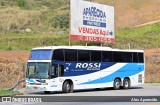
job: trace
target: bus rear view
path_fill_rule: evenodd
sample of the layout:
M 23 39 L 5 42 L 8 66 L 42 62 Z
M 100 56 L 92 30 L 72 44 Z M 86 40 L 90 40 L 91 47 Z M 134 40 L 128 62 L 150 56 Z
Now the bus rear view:
M 33 48 L 30 55 L 27 66 L 26 79 L 26 90 L 30 92 L 44 91 L 45 93 L 49 93 L 52 91 L 62 91 L 66 93 L 73 92 L 74 90 L 87 89 L 99 88 L 112 87 L 117 90 L 121 88 L 127 89 L 133 86 L 139 85 L 144 83 L 144 74 L 145 70 L 144 57 L 144 51 L 140 50 L 124 50 L 114 49 L 106 47 L 102 47 L 80 46 L 50 46 L 52 47 L 47 47 Z

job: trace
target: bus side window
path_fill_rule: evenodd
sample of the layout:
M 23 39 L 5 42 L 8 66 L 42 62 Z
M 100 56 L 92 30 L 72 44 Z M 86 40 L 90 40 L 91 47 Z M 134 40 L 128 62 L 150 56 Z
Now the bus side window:
M 64 66 L 62 65 L 53 65 L 51 69 L 51 78 L 60 77 L 64 75 Z
M 51 78 L 54 78 L 58 76 L 58 66 L 57 65 L 53 65 L 51 68 Z
M 138 53 L 138 59 L 139 63 L 144 63 L 144 57 L 143 53 Z
M 133 52 L 133 61 L 134 63 L 138 63 L 138 53 L 137 52 Z
M 63 49 L 57 49 L 53 51 L 52 61 L 53 60 L 64 61 L 64 53 Z
M 122 52 L 114 51 L 113 54 L 113 62 L 122 62 Z
M 64 66 L 63 65 L 59 65 L 59 77 L 63 76 L 64 74 Z
M 110 51 L 102 51 L 102 62 L 112 62 L 112 52 Z
M 90 51 L 88 50 L 78 50 L 78 61 L 83 62 L 90 62 Z
M 66 49 L 64 50 L 65 54 L 65 61 L 77 61 L 77 50 L 70 49 Z
M 91 61 L 94 62 L 101 62 L 101 51 L 93 51 L 89 52 L 91 53 Z
M 132 53 L 130 52 L 123 52 L 122 62 L 132 62 Z

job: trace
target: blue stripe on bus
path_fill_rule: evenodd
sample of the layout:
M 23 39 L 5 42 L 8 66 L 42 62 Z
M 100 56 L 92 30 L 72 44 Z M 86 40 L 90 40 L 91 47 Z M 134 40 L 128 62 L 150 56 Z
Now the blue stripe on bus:
M 30 83 L 34 83 L 35 81 L 31 79 L 27 79 L 28 82 Z
M 144 70 L 144 64 L 137 65 L 137 63 L 135 64 L 127 64 L 123 67 L 115 72 L 109 75 L 102 78 L 97 79 L 92 81 L 81 83 L 82 84 L 92 84 L 105 83 L 113 81 L 116 77 L 120 77 L 121 79 L 127 77 L 137 74 Z

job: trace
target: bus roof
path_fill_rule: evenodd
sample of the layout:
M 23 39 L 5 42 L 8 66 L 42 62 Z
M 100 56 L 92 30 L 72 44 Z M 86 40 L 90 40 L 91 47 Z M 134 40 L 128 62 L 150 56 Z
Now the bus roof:
M 45 46 L 43 47 L 38 47 L 31 49 L 34 50 L 43 50 L 47 49 L 45 50 L 49 49 L 53 50 L 54 49 L 72 49 L 87 50 L 95 50 L 100 51 L 98 50 L 105 51 L 118 51 L 133 52 L 145 52 L 142 50 L 128 49 L 122 49 L 124 50 L 120 49 L 115 49 L 108 47 L 94 46 Z

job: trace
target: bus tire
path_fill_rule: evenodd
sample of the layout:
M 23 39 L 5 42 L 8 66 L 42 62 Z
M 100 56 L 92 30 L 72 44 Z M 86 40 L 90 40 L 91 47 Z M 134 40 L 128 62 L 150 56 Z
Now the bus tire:
M 121 81 L 119 79 L 115 79 L 114 82 L 113 87 L 115 90 L 119 90 L 121 86 Z
M 129 89 L 130 87 L 130 80 L 127 78 L 126 77 L 123 81 L 123 89 Z
M 64 93 L 68 93 L 72 92 L 73 89 L 72 88 L 73 86 L 69 83 L 71 82 L 65 81 L 63 85 L 62 89 Z
M 45 94 L 50 94 L 50 91 L 44 91 Z
M 70 94 L 71 93 L 73 93 L 73 84 L 71 84 Z

